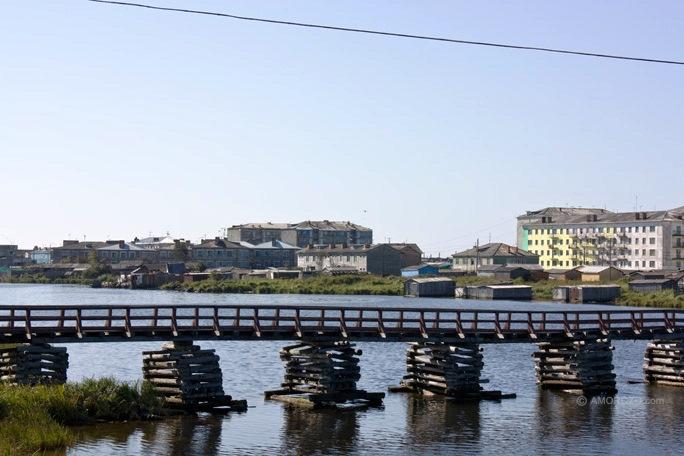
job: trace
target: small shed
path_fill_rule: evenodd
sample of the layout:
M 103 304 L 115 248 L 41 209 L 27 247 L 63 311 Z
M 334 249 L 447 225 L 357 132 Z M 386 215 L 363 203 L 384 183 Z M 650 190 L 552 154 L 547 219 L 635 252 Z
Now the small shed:
M 547 270 L 549 280 L 568 281 L 576 281 L 581 280 L 582 274 L 575 268 L 571 269 L 553 269 Z
M 436 277 L 434 278 L 413 278 L 409 279 L 404 282 L 404 292 L 405 296 L 418 297 L 454 297 L 455 291 L 455 284 L 453 280 L 449 278 L 444 278 Z
M 632 291 L 644 293 L 666 291 L 678 290 L 678 285 L 676 280 L 663 278 L 664 279 L 653 279 L 633 280 L 629 282 L 629 289 Z
M 484 285 L 486 286 L 472 287 L 466 287 L 466 295 L 468 298 L 479 299 L 496 299 L 519 300 L 532 300 L 532 287 L 525 285 Z
M 415 265 L 406 267 L 401 270 L 401 276 L 404 277 L 429 276 L 438 274 L 440 269 L 437 265 L 425 264 Z
M 581 280 L 585 282 L 596 282 L 616 280 L 624 277 L 624 273 L 619 269 L 612 266 L 582 266 L 576 269 L 581 273 Z
M 614 302 L 616 298 L 620 296 L 621 289 L 619 285 L 581 285 L 579 286 L 565 286 L 555 287 L 553 291 L 553 300 L 558 301 L 576 303 L 609 303 Z

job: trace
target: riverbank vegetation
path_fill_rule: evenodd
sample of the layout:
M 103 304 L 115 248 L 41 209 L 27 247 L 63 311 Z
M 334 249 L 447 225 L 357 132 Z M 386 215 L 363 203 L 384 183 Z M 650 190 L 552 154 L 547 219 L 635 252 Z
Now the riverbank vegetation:
M 74 439 L 74 435 L 69 427 L 105 421 L 124 421 L 150 419 L 159 416 L 162 412 L 162 404 L 147 383 L 131 383 L 121 382 L 111 378 L 83 380 L 83 382 L 58 385 L 18 386 L 0 383 L 0 455 L 35 454 L 45 451 L 66 448 Z
M 342 275 L 340 276 L 319 276 L 302 280 L 296 279 L 272 279 L 217 280 L 213 278 L 197 282 L 175 282 L 164 285 L 161 289 L 201 293 L 243 293 L 266 294 L 322 294 L 345 295 L 403 295 L 403 283 L 400 277 L 385 277 L 366 275 Z

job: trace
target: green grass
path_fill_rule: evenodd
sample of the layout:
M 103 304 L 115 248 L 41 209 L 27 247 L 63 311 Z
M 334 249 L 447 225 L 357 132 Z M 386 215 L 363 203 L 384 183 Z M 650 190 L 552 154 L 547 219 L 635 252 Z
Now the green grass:
M 162 403 L 153 393 L 148 383 L 132 383 L 120 382 L 112 378 L 87 379 L 79 383 L 70 383 L 62 385 L 17 386 L 0 383 L 0 455 L 21 454 L 31 454 L 48 450 L 63 449 L 75 439 L 68 426 L 88 424 L 99 421 L 122 421 L 148 419 L 160 415 Z
M 385 277 L 366 275 L 342 275 L 340 276 L 322 276 L 306 279 L 278 279 L 270 280 L 264 279 L 222 280 L 210 279 L 198 282 L 176 282 L 164 285 L 162 289 L 202 293 L 243 293 L 266 294 L 326 294 L 349 295 L 403 295 L 403 283 L 400 277 Z

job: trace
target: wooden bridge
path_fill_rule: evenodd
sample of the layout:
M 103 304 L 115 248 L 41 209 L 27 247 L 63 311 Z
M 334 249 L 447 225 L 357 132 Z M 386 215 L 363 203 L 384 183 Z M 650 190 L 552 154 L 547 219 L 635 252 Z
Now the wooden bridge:
M 646 350 L 643 366 L 646 382 L 684 386 L 684 310 L 517 310 L 404 307 L 374 307 L 291 305 L 173 305 L 0 305 L 0 342 L 18 345 L 0 349 L 0 381 L 23 384 L 62 383 L 67 379 L 68 357 L 65 347 L 52 347 L 51 343 L 151 341 L 165 341 L 160 350 L 143 352 L 143 377 L 169 405 L 198 410 L 216 410 L 221 407 L 245 409 L 245 404 L 224 394 L 222 370 L 214 350 L 205 350 L 192 342 L 200 340 L 297 340 L 295 344 L 283 348 L 279 353 L 286 366 L 282 389 L 268 392 L 267 397 L 300 401 L 303 393 L 309 406 L 359 400 L 379 406 L 384 394 L 357 390 L 356 381 L 360 378 L 359 351 L 354 348 L 353 341 L 410 342 L 406 355 L 407 373 L 393 391 L 439 394 L 465 399 L 499 399 L 505 396 L 499 391 L 483 391 L 481 374 L 484 363 L 481 344 L 524 342 L 537 344 L 534 360 L 537 383 L 543 388 L 555 388 L 587 394 L 615 394 L 616 388 L 611 341 L 617 339 L 653 339 Z
M 478 343 L 541 342 L 563 338 L 602 337 L 612 339 L 653 339 L 684 337 L 684 310 L 588 310 L 566 311 L 495 310 L 481 309 L 385 307 L 368 308 L 336 306 L 288 305 L 232 305 L 220 304 L 174 305 L 155 305 L 0 305 L 0 343 L 22 343 L 39 341 L 44 343 L 111 342 L 185 339 L 198 340 L 290 340 L 333 337 L 358 341 L 469 341 Z

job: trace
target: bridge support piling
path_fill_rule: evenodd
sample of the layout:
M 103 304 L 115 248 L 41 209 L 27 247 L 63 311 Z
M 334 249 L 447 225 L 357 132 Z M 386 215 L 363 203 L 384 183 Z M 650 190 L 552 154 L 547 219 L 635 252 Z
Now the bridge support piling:
M 225 394 L 223 388 L 223 378 L 219 363 L 219 356 L 215 354 L 215 349 L 204 350 L 190 341 L 176 341 L 163 344 L 161 350 L 143 352 L 143 378 L 152 385 L 156 393 L 163 398 L 168 408 L 178 410 L 219 412 L 246 409 L 247 405 L 245 401 L 233 401 L 231 396 Z
M 35 343 L 31 344 L 20 344 L 14 347 L 0 349 L 0 380 L 17 385 L 61 384 L 66 382 L 67 370 L 69 366 L 69 355 L 64 347 L 54 347 L 48 344 Z
M 377 406 L 382 404 L 384 393 L 371 393 L 357 389 L 356 383 L 360 378 L 359 356 L 363 353 L 347 340 L 307 340 L 294 345 L 283 347 L 280 351 L 280 358 L 285 364 L 284 380 L 281 385 L 283 389 L 265 392 L 266 398 L 313 408 L 329 406 L 352 402 L 358 405 Z
M 14 347 L 0 349 L 0 380 L 14 384 L 28 385 L 45 384 L 62 384 L 67 381 L 68 355 L 66 347 L 54 347 L 48 344 L 38 343 L 31 344 L 20 344 Z
M 591 339 L 578 340 L 569 339 L 538 343 L 539 351 L 534 353 L 537 383 L 544 389 L 555 389 L 587 396 L 598 395 L 613 395 L 617 393 L 616 384 L 612 361 L 612 347 L 609 339 Z
M 645 380 L 649 383 L 659 385 L 663 385 L 684 387 L 684 339 L 677 339 L 675 340 L 654 340 L 647 345 L 643 366 L 644 370 Z
M 398 387 L 389 388 L 394 392 L 413 392 L 429 395 L 442 395 L 460 399 L 490 399 L 513 398 L 514 394 L 503 394 L 499 391 L 484 391 L 481 384 L 489 381 L 481 378 L 481 372 L 484 365 L 480 346 L 476 343 L 459 343 L 453 344 L 441 342 L 418 342 L 410 344 L 406 354 L 407 373 Z

